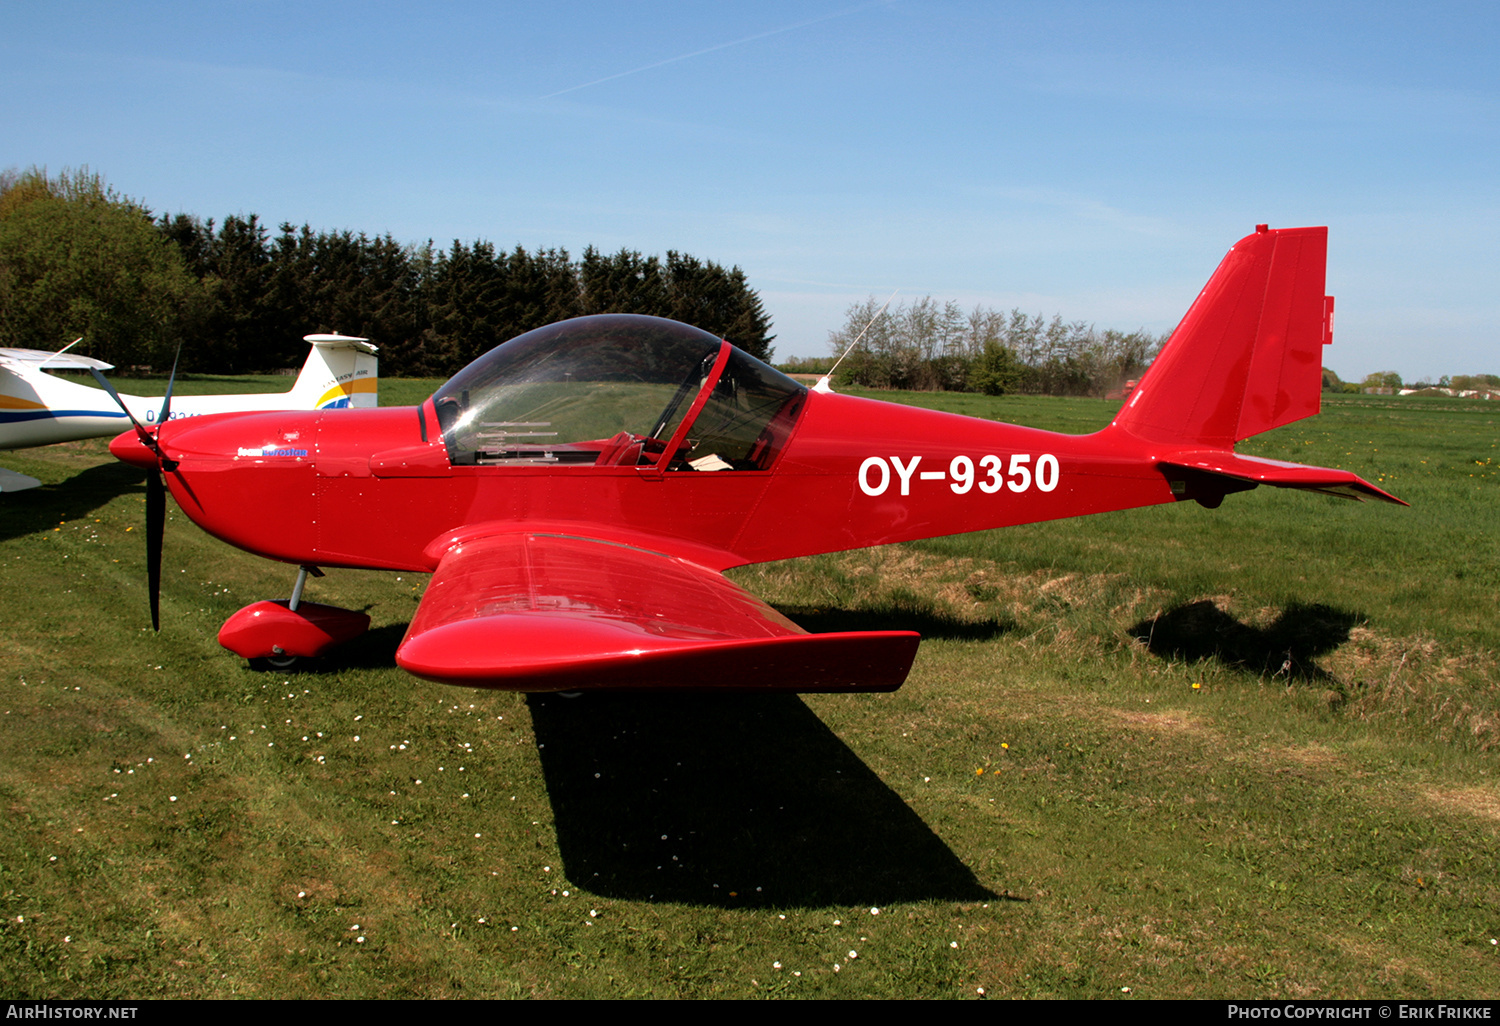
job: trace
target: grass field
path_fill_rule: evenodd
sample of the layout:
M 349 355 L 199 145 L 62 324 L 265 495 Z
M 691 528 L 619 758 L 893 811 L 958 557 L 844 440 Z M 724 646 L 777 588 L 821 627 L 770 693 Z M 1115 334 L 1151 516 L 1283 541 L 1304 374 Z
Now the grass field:
M 740 569 L 730 575 L 812 630 L 916 626 L 926 637 L 909 682 L 895 695 L 527 698 L 429 685 L 395 670 L 391 657 L 426 582 L 420 575 L 331 572 L 308 597 L 370 611 L 375 628 L 317 674 L 258 675 L 215 643 L 218 625 L 243 603 L 288 592 L 291 571 L 226 548 L 175 513 L 167 529 L 162 633 L 146 627 L 142 474 L 110 460 L 102 440 L 0 454 L 0 464 L 46 482 L 0 502 L 0 560 L 6 568 L 0 662 L 0 988 L 10 997 L 719 997 L 1495 997 L 1500 994 L 1500 728 L 1497 408 L 1478 401 L 1327 399 L 1324 414 L 1243 445 L 1241 451 L 1351 469 L 1413 503 L 1408 509 L 1257 488 L 1208 511 L 1192 503 Z M 1100 400 L 887 394 L 881 397 L 1072 432 L 1102 427 L 1113 408 Z M 381 381 L 383 403 L 414 402 L 436 382 Z M 190 390 L 248 391 L 245 378 L 187 381 Z

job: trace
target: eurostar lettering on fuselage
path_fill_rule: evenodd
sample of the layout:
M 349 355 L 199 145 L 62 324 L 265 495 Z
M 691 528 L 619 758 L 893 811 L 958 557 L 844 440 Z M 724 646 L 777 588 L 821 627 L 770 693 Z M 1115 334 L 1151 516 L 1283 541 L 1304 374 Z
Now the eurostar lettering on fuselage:
M 305 457 L 309 454 L 307 449 L 287 448 L 263 448 L 239 447 L 236 455 L 242 457 Z
M 945 469 L 917 470 L 923 456 L 912 456 L 908 461 L 899 456 L 870 456 L 861 463 L 857 476 L 859 487 L 865 495 L 873 497 L 884 495 L 895 482 L 901 496 L 910 496 L 913 481 L 946 482 L 952 492 L 960 495 L 967 494 L 976 487 L 984 494 L 995 494 L 1007 488 L 1018 494 L 1034 487 L 1041 492 L 1052 492 L 1060 481 L 1060 465 L 1056 455 L 1045 453 L 1034 457 L 1030 454 L 1011 454 L 1008 470 L 1002 456 L 990 454 L 979 457 L 977 461 L 966 455 L 953 456 Z

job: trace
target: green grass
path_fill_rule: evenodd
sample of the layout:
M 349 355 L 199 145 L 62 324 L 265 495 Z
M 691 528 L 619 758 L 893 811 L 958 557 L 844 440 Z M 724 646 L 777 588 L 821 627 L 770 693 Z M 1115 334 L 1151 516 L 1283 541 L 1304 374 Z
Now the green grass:
M 1243 451 L 1351 469 L 1414 503 L 1410 510 L 1257 488 L 1211 511 L 1187 504 L 753 567 L 731 575 L 814 630 L 916 625 L 926 637 L 908 685 L 892 695 L 529 698 L 432 686 L 395 670 L 390 659 L 426 578 L 337 571 L 310 586 L 310 598 L 370 611 L 375 629 L 318 674 L 256 675 L 215 643 L 217 626 L 240 605 L 289 590 L 290 570 L 226 548 L 175 513 L 168 525 L 162 634 L 146 628 L 141 474 L 109 460 L 102 440 L 2 454 L 0 463 L 46 482 L 0 504 L 0 561 L 6 568 L 0 660 L 0 986 L 13 997 L 438 996 L 987 997 L 1494 997 L 1499 974 L 1500 696 L 1497 692 L 1496 415 L 1484 402 L 1332 399 L 1323 415 L 1257 439 Z M 1091 431 L 1113 413 L 1104 401 L 920 394 L 896 398 L 1059 430 Z M 416 402 L 438 382 L 382 381 L 383 402 Z M 182 385 L 249 391 L 241 378 Z

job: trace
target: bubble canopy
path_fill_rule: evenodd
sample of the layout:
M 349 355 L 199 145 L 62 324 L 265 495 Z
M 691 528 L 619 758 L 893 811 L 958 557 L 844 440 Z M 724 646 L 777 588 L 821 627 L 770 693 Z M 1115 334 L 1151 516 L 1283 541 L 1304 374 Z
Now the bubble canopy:
M 645 467 L 660 471 L 765 471 L 775 462 L 806 402 L 807 388 L 710 333 L 676 321 L 639 315 L 609 314 L 572 319 L 527 332 L 495 348 L 455 375 L 432 396 L 450 459 L 454 465 L 497 466 L 556 464 L 589 467 Z

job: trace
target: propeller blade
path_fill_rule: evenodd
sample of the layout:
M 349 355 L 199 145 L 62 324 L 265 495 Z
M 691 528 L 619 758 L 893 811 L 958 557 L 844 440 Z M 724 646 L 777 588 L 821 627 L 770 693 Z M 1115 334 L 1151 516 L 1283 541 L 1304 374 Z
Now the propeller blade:
M 161 412 L 157 420 L 158 425 L 164 425 L 169 419 L 171 399 L 175 380 L 175 376 L 180 358 L 182 343 L 179 341 L 168 383 Z
M 160 631 L 159 602 L 165 513 L 165 489 L 160 472 L 152 472 L 148 475 L 146 498 L 148 579 L 150 611 L 153 631 Z
M 160 586 L 166 503 L 166 490 L 162 475 L 175 470 L 178 464 L 167 456 L 154 435 L 143 427 L 136 419 L 111 383 L 96 369 L 90 368 L 94 378 L 128 416 L 142 443 L 157 457 L 158 466 L 148 473 L 146 497 L 148 581 L 150 611 L 153 631 L 160 631 Z M 170 412 L 170 404 L 177 366 L 177 357 L 174 363 L 159 421 L 164 423 Z
M 113 386 L 97 368 L 90 368 L 90 372 L 97 382 L 113 399 L 130 420 L 143 444 L 157 455 L 159 459 L 166 459 L 155 439 L 136 419 Z

